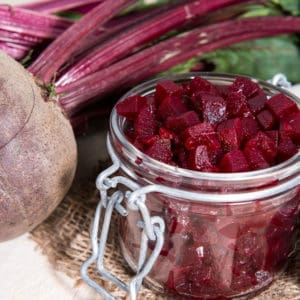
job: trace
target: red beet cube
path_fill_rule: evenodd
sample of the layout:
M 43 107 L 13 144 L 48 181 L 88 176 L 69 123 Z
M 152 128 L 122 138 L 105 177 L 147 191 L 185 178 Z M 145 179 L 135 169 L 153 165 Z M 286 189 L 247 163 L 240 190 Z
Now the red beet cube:
M 280 123 L 280 130 L 285 132 L 292 140 L 295 144 L 299 145 L 300 143 L 300 113 L 298 110 L 298 112 L 291 114 L 287 115 Z
M 146 154 L 155 159 L 165 163 L 170 163 L 172 160 L 173 155 L 171 149 L 171 143 L 169 139 L 157 139 L 150 147 L 149 146 L 145 152 Z
M 162 139 L 166 139 L 175 140 L 177 137 L 172 131 L 166 128 L 162 127 L 160 127 L 159 130 L 159 137 Z
M 229 91 L 230 87 L 226 85 L 216 85 L 215 87 L 217 88 L 218 92 L 218 94 L 224 98 L 225 99 L 226 99 L 228 94 L 229 94 Z
M 157 123 L 155 115 L 155 108 L 153 104 L 148 104 L 144 106 L 143 106 L 137 116 L 134 122 L 134 132 L 136 137 L 144 137 L 151 136 L 156 134 L 157 127 Z
M 202 122 L 204 123 L 199 123 L 195 125 L 189 127 L 182 132 L 181 135 L 182 140 L 184 141 L 188 138 L 190 138 L 197 139 L 201 134 L 210 132 L 214 132 L 214 129 L 212 125 L 208 123 Z
M 279 141 L 277 151 L 277 158 L 279 162 L 285 161 L 286 160 L 290 158 L 297 153 L 297 147 L 293 142 L 291 138 L 286 134 L 284 132 L 280 132 L 279 135 Z
M 254 118 L 250 117 L 246 117 L 248 118 L 241 118 L 241 124 L 242 130 L 243 140 L 246 141 L 256 135 L 256 134 L 259 130 L 259 127 L 257 122 Z
M 254 96 L 248 99 L 248 106 L 253 114 L 256 114 L 261 111 L 264 107 L 267 100 L 267 98 L 264 92 L 260 89 L 257 95 Z
M 267 135 L 274 141 L 276 149 L 278 147 L 279 139 L 279 131 L 277 130 L 271 130 L 269 131 L 265 131 L 266 136 Z
M 214 95 L 204 94 L 201 96 L 202 106 L 202 114 L 204 122 L 210 123 L 211 124 L 215 124 L 220 122 L 226 119 L 226 102 L 222 97 Z
M 226 99 L 227 105 L 227 113 L 229 118 L 238 117 L 247 117 L 251 115 L 252 114 L 248 106 L 247 99 L 246 101 L 246 96 L 240 91 L 236 92 L 233 92 L 229 93 Z
M 188 93 L 190 96 L 195 93 L 200 92 L 205 92 L 212 95 L 219 95 L 219 93 L 216 87 L 211 83 L 207 80 L 203 78 L 199 77 L 194 77 L 190 82 L 188 86 Z
M 222 158 L 219 164 L 220 169 L 224 172 L 245 172 L 250 170 L 249 165 L 242 151 L 240 150 L 234 150 L 225 154 Z
M 127 118 L 130 120 L 135 118 L 143 106 L 147 104 L 147 99 L 141 96 L 137 95 L 126 98 L 124 101 L 120 102 L 116 105 L 116 109 L 118 114 Z
M 188 159 L 188 165 L 190 169 L 195 170 L 201 171 L 202 170 L 205 168 L 209 168 L 212 167 L 212 164 L 210 160 L 208 150 L 206 146 L 204 145 L 199 145 L 194 149 L 189 152 Z
M 167 117 L 172 116 L 176 116 L 185 112 L 188 111 L 186 104 L 183 102 L 182 98 L 167 96 L 162 101 L 158 107 L 157 115 L 161 120 L 165 120 Z
M 249 78 L 241 77 L 237 76 L 230 88 L 230 91 L 233 92 L 238 92 L 240 91 L 248 98 L 252 97 L 258 93 L 260 89 L 259 85 L 250 79 Z
M 137 141 L 145 146 L 147 146 L 147 147 L 151 145 L 155 142 L 156 142 L 156 140 L 160 138 L 159 135 L 147 135 L 145 136 L 137 136 L 136 141 Z
M 178 133 L 189 127 L 194 125 L 200 123 L 200 121 L 198 115 L 195 111 L 188 111 L 186 112 L 176 116 L 172 116 L 168 117 L 165 123 L 165 126 L 170 129 L 177 133 Z
M 222 145 L 224 153 L 225 152 L 230 152 L 230 151 L 239 149 L 243 138 L 243 132 L 240 118 L 236 118 L 234 119 L 229 119 L 222 122 L 218 125 L 217 130 L 218 137 Z
M 260 150 L 255 146 L 251 144 L 247 144 L 244 149 L 244 154 L 252 170 L 257 170 L 262 169 L 270 167 L 269 166 L 268 162 L 266 161 L 263 155 Z
M 277 150 L 275 141 L 266 134 L 261 131 L 259 132 L 258 132 L 256 136 L 251 139 L 247 142 L 246 146 L 257 147 L 260 151 L 264 157 L 267 162 L 271 164 L 273 163 L 275 158 L 277 154 Z
M 276 124 L 276 119 L 272 113 L 269 110 L 265 109 L 264 109 L 256 115 L 256 118 L 258 122 L 262 129 L 266 130 L 270 130 L 274 128 Z
M 194 150 L 197 146 L 201 145 L 205 145 L 209 151 L 209 155 L 210 159 L 212 162 L 216 162 L 221 154 L 222 154 L 222 149 L 221 144 L 216 133 L 217 132 L 204 132 L 199 135 L 196 139 L 191 138 L 187 138 L 184 144 L 185 148 L 188 150 Z
M 276 94 L 266 101 L 266 105 L 271 112 L 275 115 L 277 119 L 281 119 L 285 117 L 287 115 L 291 113 L 299 111 L 298 110 L 298 108 L 295 102 L 283 94 Z
M 183 88 L 171 80 L 165 80 L 158 83 L 157 82 L 156 89 L 154 95 L 154 97 L 156 101 L 157 104 L 159 104 L 167 97 L 182 98 L 183 92 Z

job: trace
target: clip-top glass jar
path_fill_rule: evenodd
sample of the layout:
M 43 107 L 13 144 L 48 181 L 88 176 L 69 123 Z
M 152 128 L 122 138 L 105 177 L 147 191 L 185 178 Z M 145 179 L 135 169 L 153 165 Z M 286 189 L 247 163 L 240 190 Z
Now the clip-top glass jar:
M 215 299 L 248 298 L 267 287 L 283 270 L 295 246 L 295 237 L 299 206 L 300 154 L 298 153 L 288 160 L 275 166 L 257 171 L 234 173 L 213 173 L 192 171 L 165 164 L 153 159 L 140 151 L 129 142 L 124 134 L 125 120 L 113 109 L 111 116 L 108 142 L 111 156 L 118 161 L 119 174 L 138 185 L 132 189 L 140 192 L 137 196 L 147 208 L 150 215 L 164 220 L 164 242 L 151 270 L 144 281 L 153 289 L 174 298 L 185 299 Z M 128 213 L 124 213 L 119 219 L 119 230 L 121 246 L 124 257 L 133 270 L 140 269 L 141 262 L 140 253 L 143 228 L 141 221 L 145 220 L 145 213 L 134 208 L 129 193 L 125 191 L 125 208 Z M 200 76 L 219 86 L 232 84 L 236 76 L 227 74 L 193 73 L 168 78 L 178 83 L 189 81 L 196 76 Z M 152 94 L 159 79 L 155 79 L 133 89 L 123 96 L 120 101 L 132 95 L 148 95 Z M 265 82 L 255 80 L 269 97 L 280 92 L 286 94 L 299 105 L 299 99 L 286 91 Z M 155 236 L 147 239 L 147 253 L 142 255 L 144 261 L 152 252 L 155 247 Z

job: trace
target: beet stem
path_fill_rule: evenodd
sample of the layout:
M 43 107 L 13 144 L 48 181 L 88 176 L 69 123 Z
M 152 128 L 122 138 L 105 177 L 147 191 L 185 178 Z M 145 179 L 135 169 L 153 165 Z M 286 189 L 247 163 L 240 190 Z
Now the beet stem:
M 45 82 L 50 82 L 52 78 L 58 70 L 78 48 L 80 46 L 81 40 L 97 26 L 111 18 L 127 6 L 134 2 L 133 0 L 107 0 L 101 3 L 71 26 L 48 46 L 29 68 L 28 70 L 39 79 Z
M 149 77 L 187 59 L 191 58 L 191 55 L 200 55 L 208 51 L 249 39 L 260 37 L 266 37 L 280 34 L 296 32 L 300 32 L 300 18 L 294 17 L 258 17 L 254 18 L 250 18 L 227 21 L 218 24 L 195 29 L 161 42 L 155 45 L 130 56 L 100 71 L 90 75 L 69 85 L 62 87 L 57 87 L 56 92 L 61 95 L 59 100 L 61 105 L 67 114 L 72 115 L 82 107 L 94 102 L 102 98 L 115 89 L 120 90 L 133 84 L 136 84 Z M 234 34 L 230 33 L 234 28 Z
M 27 10 L 15 7 L 0 5 L 0 28 L 4 30 L 8 30 L 16 32 L 23 33 L 43 38 L 54 38 L 61 34 L 62 32 L 72 24 L 72 22 L 64 18 L 40 13 Z
M 103 0 L 50 0 L 46 1 L 41 1 L 20 5 L 18 6 L 20 7 L 28 9 L 45 13 L 56 13 L 60 12 L 74 9 L 78 7 L 85 6 L 89 4 L 91 4 L 103 2 Z
M 196 1 L 189 3 L 184 3 L 165 12 L 159 13 L 147 20 L 139 23 L 129 29 L 122 32 L 104 44 L 99 45 L 99 47 L 95 49 L 78 62 L 57 81 L 57 85 L 65 85 L 84 77 L 99 70 L 104 67 L 109 65 L 125 56 L 138 47 L 153 40 L 174 29 L 178 29 L 178 27 L 192 20 L 205 14 L 240 2 L 236 0 L 217 0 L 213 1 Z

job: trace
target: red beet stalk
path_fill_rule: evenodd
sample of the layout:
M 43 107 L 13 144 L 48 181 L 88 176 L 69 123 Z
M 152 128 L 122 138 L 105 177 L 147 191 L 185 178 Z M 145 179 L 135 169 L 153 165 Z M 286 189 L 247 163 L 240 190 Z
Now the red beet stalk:
M 55 38 L 63 32 L 67 28 L 72 24 L 72 22 L 63 18 L 35 12 L 15 7 L 0 5 L 0 29 L 15 32 L 24 33 L 24 34 L 42 38 Z
M 53 0 L 47 1 L 39 1 L 27 4 L 20 5 L 19 7 L 20 7 L 40 12 L 47 13 L 56 13 L 60 12 L 74 9 L 79 7 L 84 6 L 91 4 L 97 4 L 101 2 L 103 2 L 103 0 Z
M 59 101 L 64 110 L 70 115 L 74 114 L 77 110 L 86 105 L 102 98 L 109 93 L 113 92 L 114 89 L 119 90 L 132 84 L 136 84 L 159 71 L 163 71 L 163 67 L 168 68 L 173 66 L 167 62 L 173 62 L 174 65 L 183 61 L 183 59 L 188 59 L 185 53 L 190 53 L 199 55 L 207 51 L 238 42 L 258 37 L 271 36 L 278 34 L 300 32 L 300 18 L 294 17 L 258 17 L 252 18 L 235 20 L 192 30 L 159 43 L 130 56 L 100 71 L 90 75 L 69 85 L 62 87 L 57 87 L 57 93 L 61 95 Z M 181 57 L 181 59 L 174 59 L 177 57 Z M 230 33 L 234 30 L 233 34 Z
M 107 0 L 101 3 L 75 23 L 50 44 L 30 67 L 29 71 L 38 78 L 44 82 L 50 82 L 51 79 L 58 70 L 75 52 L 78 48 L 82 39 L 92 31 L 96 27 L 110 19 L 127 6 L 134 2 L 133 0 Z
M 111 39 L 107 42 L 101 45 L 75 64 L 70 70 L 64 73 L 57 83 L 57 85 L 64 85 L 70 83 L 86 76 L 103 68 L 124 57 L 138 47 L 143 45 L 159 37 L 173 29 L 177 29 L 181 26 L 194 19 L 216 10 L 231 5 L 241 2 L 236 0 L 216 0 L 214 1 L 196 1 L 189 3 L 182 4 L 165 12 L 159 13 L 151 18 L 139 23 Z
M 137 12 L 134 12 L 120 16 L 118 16 L 101 25 L 96 28 L 88 35 L 81 41 L 80 47 L 77 51 L 74 56 L 75 56 L 81 53 L 83 54 L 82 57 L 83 57 L 94 47 L 103 43 L 108 39 L 112 38 L 115 35 L 126 30 L 128 28 L 138 23 L 146 20 L 146 19 L 170 8 L 170 5 L 165 5 L 162 7 L 149 9 L 149 10 Z M 71 58 L 70 61 L 76 61 L 81 58 Z
M 19 60 L 23 58 L 27 55 L 31 48 L 23 45 L 19 45 L 8 42 L 0 42 L 0 50 L 3 51 L 12 57 L 17 60 Z

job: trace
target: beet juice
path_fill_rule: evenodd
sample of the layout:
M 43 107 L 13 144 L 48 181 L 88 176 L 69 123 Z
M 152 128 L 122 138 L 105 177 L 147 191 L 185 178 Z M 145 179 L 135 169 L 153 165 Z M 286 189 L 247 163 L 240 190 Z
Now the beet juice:
M 284 269 L 295 245 L 295 237 L 299 208 L 299 186 L 300 164 L 298 151 L 300 143 L 300 121 L 299 100 L 293 95 L 268 83 L 255 80 L 247 77 L 207 73 L 182 75 L 164 79 L 156 79 L 139 86 L 127 93 L 118 103 L 112 113 L 109 141 L 116 157 L 120 160 L 122 176 L 132 179 L 140 186 L 156 185 L 155 191 L 147 193 L 145 203 L 151 215 L 161 217 L 165 222 L 164 242 L 161 252 L 146 280 L 147 284 L 154 289 L 177 299 L 229 299 L 237 297 L 248 298 L 269 286 Z M 121 244 L 124 256 L 131 267 L 136 269 L 140 249 L 141 229 L 137 224 L 141 218 L 140 212 L 129 210 L 128 216 L 119 218 Z M 155 245 L 148 241 L 148 256 Z

